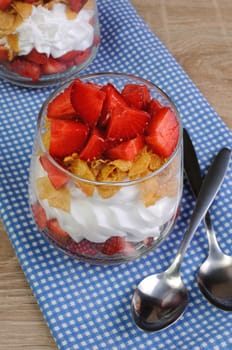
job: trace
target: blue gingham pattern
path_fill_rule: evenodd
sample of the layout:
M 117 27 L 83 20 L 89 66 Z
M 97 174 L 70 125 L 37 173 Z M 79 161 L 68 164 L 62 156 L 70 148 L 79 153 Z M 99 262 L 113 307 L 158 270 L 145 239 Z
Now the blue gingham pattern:
M 0 117 L 1 123 L 0 141 L 1 181 L 1 216 L 15 251 L 47 323 L 60 349 L 65 350 L 88 349 L 127 350 L 192 349 L 196 350 L 205 349 L 232 349 L 232 337 L 231 330 L 232 314 L 217 309 L 206 301 L 198 290 L 195 274 L 198 266 L 207 254 L 208 246 L 204 227 L 202 224 L 193 239 L 182 264 L 182 275 L 189 291 L 190 300 L 186 311 L 178 321 L 167 329 L 154 334 L 148 334 L 138 329 L 132 322 L 130 310 L 131 298 L 135 287 L 140 280 L 149 274 L 164 270 L 171 262 L 185 230 L 194 202 L 188 184 L 185 182 L 181 213 L 174 230 L 166 241 L 155 251 L 133 262 L 110 267 L 94 266 L 76 261 L 64 255 L 48 244 L 37 228 L 30 214 L 28 203 L 28 173 L 36 120 L 40 106 L 53 88 L 31 89 L 14 86 L 0 79 L 1 99 Z M 134 74 L 150 80 L 160 86 L 175 101 L 183 120 L 183 124 L 188 130 L 196 147 L 203 173 L 219 149 L 224 146 L 232 146 L 232 134 L 169 52 L 150 30 L 127 0 L 98 0 L 102 39 L 99 51 L 94 61 L 83 73 L 90 73 L 98 71 L 116 71 Z M 220 244 L 226 253 L 232 254 L 232 172 L 230 167 L 222 187 L 211 209 L 214 224 Z

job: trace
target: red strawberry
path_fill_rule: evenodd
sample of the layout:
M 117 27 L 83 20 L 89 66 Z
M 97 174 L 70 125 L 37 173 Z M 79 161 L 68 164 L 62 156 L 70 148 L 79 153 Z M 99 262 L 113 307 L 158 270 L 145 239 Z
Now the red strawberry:
M 21 76 L 25 77 L 30 78 L 34 81 L 38 81 L 40 77 L 41 73 L 41 70 L 39 65 L 35 63 L 27 61 L 26 59 L 21 58 L 17 58 L 12 61 L 13 62 L 8 63 L 8 67 L 11 71 L 15 72 Z
M 90 256 L 93 256 L 97 254 L 97 251 L 94 244 L 91 242 L 85 239 L 82 239 L 81 241 L 77 243 L 78 242 L 72 241 L 70 244 L 68 248 L 74 253 L 77 253 Z
M 72 105 L 71 102 L 70 97 L 71 99 L 71 94 L 72 84 L 65 89 L 63 93 L 61 93 L 54 98 L 49 104 L 47 110 L 47 116 L 48 118 L 57 119 L 71 119 L 76 117 L 74 116 L 78 116 Z
M 33 62 L 37 64 L 46 64 L 48 59 L 47 55 L 44 53 L 39 53 L 36 49 L 32 49 L 32 51 L 28 54 L 25 56 L 23 57 L 29 61 Z
M 70 237 L 66 231 L 65 231 L 61 228 L 57 219 L 51 219 L 47 221 L 47 227 L 49 230 L 54 239 L 59 242 L 66 245 L 68 242 L 70 238 Z
M 133 160 L 135 157 L 143 147 L 144 145 L 144 141 L 142 136 L 138 135 L 137 137 L 132 139 L 128 141 L 125 141 L 107 151 L 107 156 L 112 160 L 120 159 L 127 160 Z
M 12 1 L 13 0 L 0 0 L 0 10 L 5 11 L 10 5 Z
M 42 74 L 53 74 L 60 73 L 64 72 L 67 68 L 65 64 L 65 63 L 59 61 L 51 57 L 50 56 L 47 60 L 47 62 L 45 64 L 41 65 L 41 70 Z
M 39 157 L 41 164 L 46 172 L 48 173 L 48 176 L 53 186 L 57 189 L 61 188 L 65 184 L 67 183 L 68 179 L 68 175 L 58 168 L 50 161 L 46 155 L 43 155 Z
M 72 86 L 71 97 L 71 101 L 74 108 L 78 114 L 81 119 L 91 127 L 94 127 L 97 123 L 99 117 L 101 113 L 102 108 L 105 97 L 106 94 L 93 84 L 84 83 L 80 81 L 75 81 Z
M 61 61 L 62 62 L 66 62 L 73 61 L 78 54 L 78 51 L 74 50 L 70 51 L 63 55 L 57 58 L 57 60 Z
M 80 153 L 80 159 L 86 160 L 86 161 L 95 159 L 101 156 L 104 151 L 105 151 L 106 147 L 106 143 L 104 138 L 101 132 L 96 128 L 92 130 L 92 132 L 87 143 Z
M 115 236 L 106 240 L 103 247 L 102 248 L 102 253 L 108 255 L 113 255 L 122 251 L 125 245 L 125 238 L 123 237 Z
M 39 228 L 42 230 L 46 227 L 47 223 L 47 219 L 45 210 L 44 209 L 40 204 L 38 201 L 34 203 L 33 203 L 31 207 L 32 209 L 33 214 L 36 222 Z
M 86 61 L 88 57 L 89 57 L 91 53 L 91 49 L 89 48 L 87 48 L 87 49 L 83 51 L 79 51 L 76 56 L 74 60 L 75 64 L 78 65 L 79 65 Z
M 51 124 L 51 133 L 50 146 L 49 151 L 52 156 L 57 157 L 63 157 L 72 154 L 73 152 L 77 152 L 81 150 L 85 143 L 86 142 L 89 130 L 87 126 L 77 121 L 67 120 L 58 120 L 52 119 Z
M 148 111 L 150 114 L 152 116 L 158 113 L 159 110 L 163 107 L 158 100 L 154 99 L 152 99 L 149 104 L 148 109 Z
M 146 109 L 147 106 L 150 101 L 150 94 L 149 90 L 146 85 L 130 84 L 125 85 L 125 86 L 122 91 L 122 95 L 128 105 L 134 108 L 141 109 Z
M 68 0 L 68 3 L 70 7 L 73 10 L 71 11 L 78 12 L 79 12 L 83 6 L 87 3 L 88 0 Z
M 146 142 L 150 147 L 153 152 L 163 157 L 169 157 L 172 153 L 177 145 L 179 134 L 179 125 L 176 116 L 172 110 L 167 107 L 163 107 L 157 114 L 153 116 L 149 125 L 147 129 L 147 135 L 145 138 Z
M 4 45 L 0 45 L 0 63 L 1 63 L 8 60 L 8 53 L 9 51 Z
M 122 107 L 117 106 L 117 107 L 113 109 L 107 126 L 107 138 L 112 139 L 121 140 L 127 140 L 135 137 L 138 135 L 143 133 L 148 122 L 150 118 L 150 116 L 147 112 L 139 110 L 134 109 L 129 107 Z
M 125 101 L 117 90 L 112 84 L 108 83 L 107 85 L 103 86 L 102 91 L 103 91 L 107 94 L 106 95 L 103 106 L 101 116 L 99 119 L 99 123 L 101 126 L 105 126 L 106 125 L 112 111 L 116 106 L 127 106 L 126 102 Z

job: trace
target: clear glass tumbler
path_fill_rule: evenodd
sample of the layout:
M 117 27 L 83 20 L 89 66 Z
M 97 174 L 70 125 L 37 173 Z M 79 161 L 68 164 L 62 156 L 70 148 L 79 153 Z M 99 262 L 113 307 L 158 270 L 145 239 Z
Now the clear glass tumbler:
M 80 72 L 88 66 L 95 56 L 100 42 L 99 21 L 96 0 L 70 0 L 64 1 L 60 0 L 56 1 L 50 0 L 31 0 L 25 1 L 13 0 L 6 1 L 5 7 L 0 9 L 0 77 L 10 82 L 21 86 L 30 87 L 41 87 L 58 84 L 67 80 L 72 76 Z
M 161 105 L 169 108 L 175 115 L 178 122 L 178 138 L 177 143 L 170 157 L 162 159 L 155 154 L 149 153 L 149 161 L 147 161 L 148 154 L 143 150 L 136 156 L 135 161 L 113 161 L 114 168 L 103 168 L 105 172 L 112 172 L 112 178 L 102 176 L 94 177 L 96 170 L 106 163 L 100 159 L 91 164 L 91 177 L 86 162 L 81 162 L 76 153 L 64 158 L 64 162 L 52 156 L 49 152 L 49 145 L 50 121 L 47 117 L 48 106 L 52 101 L 70 86 L 70 82 L 65 84 L 50 95 L 40 110 L 37 125 L 32 157 L 29 186 L 30 192 L 30 205 L 35 219 L 40 229 L 50 242 L 67 254 L 81 260 L 96 264 L 112 264 L 133 260 L 153 249 L 166 238 L 171 231 L 178 215 L 182 193 L 183 178 L 182 151 L 182 128 L 179 114 L 175 106 L 168 96 L 160 89 L 149 81 L 130 75 L 115 73 L 100 73 L 81 77 L 81 82 L 100 87 L 110 83 L 120 92 L 126 84 L 133 84 L 145 86 L 149 89 L 151 98 Z M 82 169 L 76 175 L 74 170 L 78 168 Z M 130 175 L 120 177 L 121 173 Z

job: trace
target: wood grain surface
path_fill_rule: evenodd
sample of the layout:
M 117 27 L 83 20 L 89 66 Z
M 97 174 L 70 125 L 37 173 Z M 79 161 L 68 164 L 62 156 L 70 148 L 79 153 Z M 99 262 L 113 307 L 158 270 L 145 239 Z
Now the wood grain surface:
M 192 1 L 180 0 L 131 0 L 132 4 L 154 32 L 167 47 L 227 125 L 232 131 L 232 115 L 231 108 L 232 86 L 232 23 L 231 19 L 232 9 L 232 0 L 196 0 Z M 0 228 L 0 350 L 57 350 L 57 347 L 51 335 L 18 262 L 2 224 Z

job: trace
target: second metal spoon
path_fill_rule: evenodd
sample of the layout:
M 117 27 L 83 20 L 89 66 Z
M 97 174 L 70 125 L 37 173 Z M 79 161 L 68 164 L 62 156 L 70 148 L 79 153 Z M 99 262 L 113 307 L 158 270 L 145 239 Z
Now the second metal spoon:
M 216 195 L 224 178 L 228 164 L 229 158 L 228 149 L 224 149 L 219 152 L 209 170 L 204 180 L 189 224 L 185 235 L 181 243 L 176 256 L 172 264 L 165 272 L 147 277 L 141 281 L 135 290 L 132 300 L 131 308 L 132 312 L 132 316 L 137 326 L 144 330 L 153 332 L 166 327 L 178 319 L 184 311 L 188 301 L 188 295 L 187 290 L 180 276 L 180 267 L 185 252 L 192 237 Z
M 205 217 L 205 222 L 209 245 L 209 251 L 208 256 L 201 266 L 199 268 L 197 274 L 197 279 L 199 287 L 204 296 L 214 305 L 226 311 L 232 311 L 232 257 L 227 255 L 222 252 L 217 242 L 216 235 L 212 225 L 209 212 L 208 211 Z M 184 130 L 184 166 L 186 174 L 194 194 L 197 196 L 200 190 L 202 180 L 200 168 L 194 147 L 190 138 L 186 130 Z

